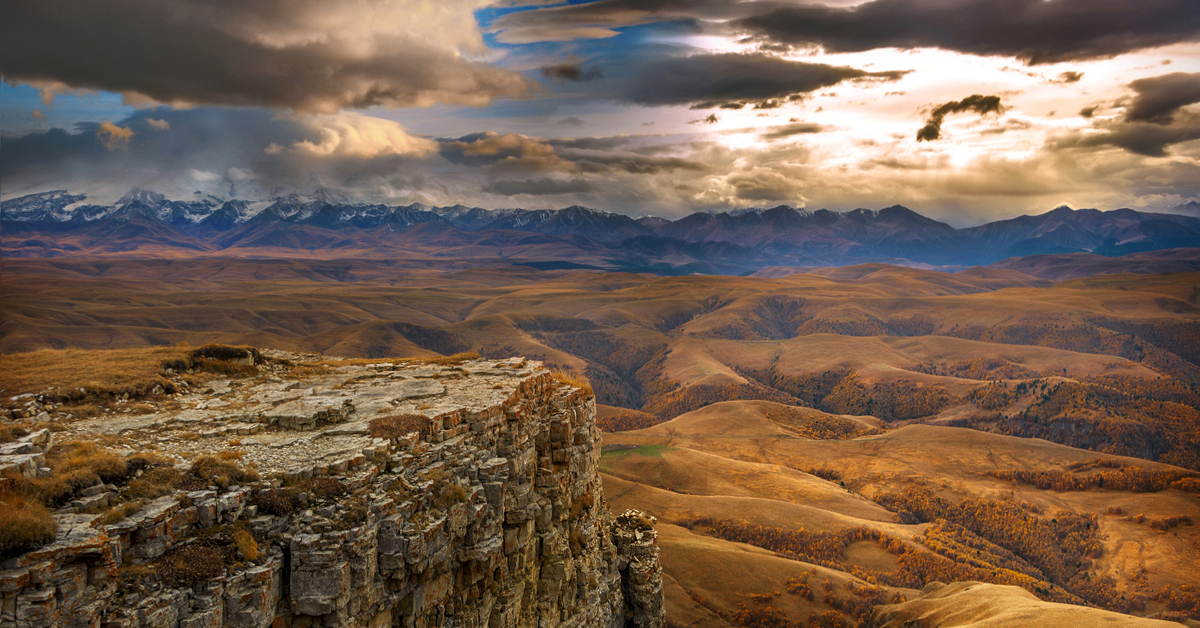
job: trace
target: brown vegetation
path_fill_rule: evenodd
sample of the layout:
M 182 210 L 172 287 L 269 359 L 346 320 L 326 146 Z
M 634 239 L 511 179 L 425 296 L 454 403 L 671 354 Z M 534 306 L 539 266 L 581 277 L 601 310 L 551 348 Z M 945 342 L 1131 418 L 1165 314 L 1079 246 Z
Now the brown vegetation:
M 588 396 L 594 396 L 595 394 L 591 384 L 586 378 L 578 374 L 561 370 L 555 370 L 550 373 L 556 381 L 565 385 L 580 389 Z
M 930 529 L 942 551 L 978 559 L 980 554 L 971 538 L 977 537 L 1006 550 L 1038 570 L 1027 575 L 1062 587 L 1083 600 L 1119 612 L 1144 609 L 1145 599 L 1127 599 L 1117 594 L 1112 577 L 1090 573 L 1094 560 L 1102 555 L 1102 544 L 1097 536 L 1097 517 L 1062 511 L 1051 517 L 1037 517 L 1027 512 L 1017 504 L 979 498 L 971 498 L 955 502 L 937 495 L 924 485 L 911 485 L 902 493 L 887 493 L 876 498 L 881 504 L 911 520 L 940 523 Z M 1046 599 L 1054 601 L 1037 590 L 1026 588 Z M 963 531 L 969 531 L 972 536 L 964 539 Z
M 225 571 L 225 563 L 220 551 L 214 547 L 197 543 L 175 549 L 164 555 L 158 563 L 157 574 L 165 583 L 176 588 L 193 587 L 223 575 Z
M 398 415 L 392 415 L 371 419 L 368 428 L 368 432 L 372 437 L 395 441 L 411 433 L 416 432 L 422 440 L 428 438 L 431 430 L 430 418 L 420 414 L 407 413 Z
M 779 391 L 756 384 L 703 384 L 674 389 L 667 393 L 653 397 L 641 410 L 655 415 L 664 421 L 705 406 L 724 401 L 749 400 L 762 400 L 788 405 L 800 405 L 797 399 Z
M 854 526 L 834 532 L 814 532 L 738 524 L 730 521 L 700 517 L 684 520 L 682 524 L 692 529 L 699 528 L 721 539 L 750 544 L 774 551 L 777 555 L 846 572 L 870 583 L 897 587 L 920 588 L 931 582 L 948 582 L 974 580 L 1019 586 L 1049 601 L 1082 603 L 1080 598 L 1042 579 L 999 565 L 989 564 L 977 559 L 974 564 L 955 556 L 948 557 L 923 549 L 864 526 Z M 848 563 L 844 552 L 850 544 L 860 541 L 875 541 L 881 549 L 899 558 L 900 570 L 889 573 L 868 569 Z M 1003 556 L 1002 550 L 993 553 Z
M 939 364 L 926 363 L 917 365 L 911 369 L 916 372 L 933 375 L 954 377 L 977 380 L 1033 379 L 1037 377 L 1037 373 L 1022 365 L 1003 358 L 987 357 L 983 357 L 970 360 L 963 360 L 951 363 L 943 362 Z
M 1193 492 L 1200 492 L 1200 482 L 1194 481 L 1200 477 L 1200 473 L 1178 470 L 1159 470 L 1153 471 L 1134 466 L 1126 466 L 1115 460 L 1098 459 L 1098 460 L 1061 471 L 989 470 L 986 475 L 1000 479 L 1031 485 L 1044 490 L 1079 491 L 1095 488 L 1114 490 L 1127 490 L 1139 493 L 1156 492 L 1172 488 Z M 1102 469 L 1096 472 L 1086 473 L 1095 468 Z
M 903 381 L 894 381 L 865 384 L 857 373 L 852 371 L 827 371 L 812 373 L 783 375 L 772 369 L 762 371 L 742 370 L 743 374 L 765 385 L 788 394 L 801 402 L 794 405 L 808 405 L 833 414 L 871 415 L 887 421 L 907 420 L 935 415 L 953 401 L 953 396 L 939 387 Z
M 5 490 L 0 493 L 0 562 L 38 548 L 53 541 L 57 530 L 57 526 L 49 511 L 37 501 L 25 498 L 10 491 Z
M 1062 381 L 1030 390 L 1034 397 L 1028 408 L 1014 415 L 996 417 L 987 422 L 989 428 L 1002 433 L 1047 439 L 1074 447 L 1153 460 L 1200 471 L 1200 396 L 1172 377 L 1153 380 L 1129 377 L 1107 376 L 1084 381 Z M 984 421 L 976 421 L 970 424 L 982 428 Z
M 596 420 L 597 427 L 602 431 L 611 433 L 636 430 L 651 427 L 665 421 L 658 416 L 644 412 L 633 410 L 615 410 L 598 414 Z
M 281 488 L 270 488 L 255 490 L 250 499 L 263 514 L 286 516 L 307 505 L 316 501 L 333 502 L 348 493 L 346 486 L 336 478 L 325 476 L 315 476 Z
M 179 487 L 185 490 L 205 490 L 212 486 L 216 486 L 223 490 L 234 484 L 246 484 L 259 481 L 259 477 L 253 467 L 244 467 L 230 460 L 224 459 L 218 456 L 206 455 L 196 459 L 189 470 L 180 481 Z
M 0 374 L 0 391 L 5 396 L 33 393 L 50 402 L 82 407 L 97 403 L 106 404 L 120 398 L 139 399 L 175 392 L 177 388 L 168 370 L 180 373 L 188 371 L 205 372 L 231 377 L 247 376 L 258 372 L 253 365 L 240 364 L 233 361 L 262 361 L 257 351 L 250 347 L 211 344 L 196 348 L 184 346 L 110 350 L 45 350 L 6 355 Z

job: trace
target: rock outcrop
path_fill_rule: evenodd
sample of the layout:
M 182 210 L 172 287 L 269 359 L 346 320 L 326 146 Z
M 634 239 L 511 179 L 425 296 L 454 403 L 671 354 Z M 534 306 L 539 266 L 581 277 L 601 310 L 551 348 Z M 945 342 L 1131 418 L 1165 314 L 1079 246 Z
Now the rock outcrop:
M 665 625 L 661 575 L 652 518 L 633 510 L 614 518 L 606 506 L 599 476 L 600 442 L 592 393 L 555 379 L 540 363 L 516 360 L 474 360 L 450 366 L 383 363 L 312 368 L 313 374 L 288 379 L 268 376 L 211 385 L 208 391 L 178 398 L 179 408 L 147 415 L 72 423 L 59 440 L 108 434 L 132 442 L 153 443 L 157 451 L 181 463 L 232 446 L 264 479 L 171 494 L 151 500 L 116 523 L 103 524 L 93 499 L 120 504 L 125 488 L 99 485 L 54 514 L 59 530 L 56 542 L 0 564 L 0 624 L 22 628 L 82 626 L 122 628 L 181 627 L 435 626 L 473 628 L 574 626 L 659 628 Z M 182 583 L 163 574 L 162 565 L 231 537 L 252 539 L 209 574 L 198 560 L 183 561 L 181 569 L 208 575 Z M 415 415 L 424 423 L 416 431 L 376 438 L 370 434 L 371 418 Z M 295 490 L 316 476 L 336 478 L 340 496 L 326 502 Z M 285 490 L 292 490 L 297 507 L 277 505 Z M 42 452 L 15 446 L 13 457 Z M 19 471 L 37 475 L 35 462 Z M 281 356 L 302 364 L 305 356 Z

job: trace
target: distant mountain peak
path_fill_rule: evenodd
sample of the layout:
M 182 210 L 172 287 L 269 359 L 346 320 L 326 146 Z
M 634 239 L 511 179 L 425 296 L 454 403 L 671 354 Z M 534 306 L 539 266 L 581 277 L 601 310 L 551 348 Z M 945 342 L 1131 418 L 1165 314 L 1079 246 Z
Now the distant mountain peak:
M 159 205 L 168 201 L 163 194 L 135 187 L 117 201 L 118 206 L 128 205 L 133 203 L 138 202 L 148 205 Z
M 1176 206 L 1170 209 L 1171 212 L 1181 214 L 1200 217 L 1200 202 L 1194 201 L 1190 201 Z
M 783 266 L 825 265 L 890 260 L 939 265 L 982 264 L 1024 255 L 1086 251 L 1112 255 L 1169 248 L 1200 247 L 1200 218 L 1181 215 L 1185 210 L 1200 210 L 1200 203 L 1183 204 L 1176 213 L 1147 213 L 1129 209 L 1109 211 L 1060 207 L 1042 214 L 998 221 L 971 228 L 957 229 L 898 204 L 876 210 L 861 208 L 843 212 L 781 205 L 743 208 L 726 212 L 696 212 L 677 219 L 646 216 L 635 219 L 625 214 L 576 205 L 555 209 L 487 209 L 459 204 L 440 207 L 351 202 L 332 191 L 318 188 L 249 201 L 188 194 L 185 200 L 173 200 L 151 190 L 133 189 L 115 205 L 83 204 L 84 196 L 57 190 L 10 199 L 0 204 L 6 231 L 43 233 L 44 242 L 57 242 L 63 235 L 94 227 L 130 240 L 141 238 L 127 223 L 153 227 L 164 242 L 172 232 L 183 241 L 221 248 L 255 246 L 286 248 L 302 241 L 305 249 L 373 241 L 380 251 L 392 246 L 382 233 L 409 234 L 412 243 L 431 233 L 447 233 L 438 246 L 497 246 L 500 242 L 538 248 L 538 255 L 555 255 L 558 247 L 582 247 L 592 256 L 599 250 L 623 251 L 626 246 L 639 255 L 747 265 L 760 262 Z M 136 250 L 137 242 L 120 242 L 121 250 Z

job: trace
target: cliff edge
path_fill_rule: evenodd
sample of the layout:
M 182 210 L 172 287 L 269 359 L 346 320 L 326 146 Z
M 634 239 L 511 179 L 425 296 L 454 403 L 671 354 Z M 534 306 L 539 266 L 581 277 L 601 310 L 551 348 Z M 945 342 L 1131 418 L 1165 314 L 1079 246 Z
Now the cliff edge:
M 615 517 L 608 510 L 597 469 L 601 451 L 592 391 L 552 374 L 539 363 L 520 359 L 422 363 L 401 361 L 337 362 L 310 355 L 249 352 L 231 361 L 246 364 L 254 374 L 211 380 L 190 389 L 182 380 L 166 405 L 69 423 L 24 437 L 0 454 L 7 490 L 46 480 L 65 466 L 52 450 L 55 442 L 84 450 L 96 442 L 124 462 L 127 474 L 76 488 L 52 514 L 58 529 L 52 542 L 0 563 L 0 624 L 22 628 L 82 626 L 122 628 L 385 626 L 482 628 L 572 626 L 661 628 L 665 624 L 661 573 L 652 518 L 634 510 Z M 156 497 L 145 482 L 161 475 L 167 488 Z

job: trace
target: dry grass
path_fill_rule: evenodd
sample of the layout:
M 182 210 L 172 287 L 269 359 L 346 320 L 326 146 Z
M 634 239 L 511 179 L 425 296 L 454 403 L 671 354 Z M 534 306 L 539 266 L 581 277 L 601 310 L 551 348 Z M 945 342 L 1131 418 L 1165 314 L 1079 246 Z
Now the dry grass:
M 147 503 L 147 499 L 135 499 L 135 500 L 122 503 L 110 508 L 105 512 L 100 521 L 104 525 L 109 525 L 118 523 L 138 510 Z
M 176 468 L 167 466 L 154 468 L 147 471 L 140 477 L 129 482 L 128 486 L 122 496 L 129 499 L 154 499 L 171 493 L 179 486 L 183 474 Z
M 39 503 L 31 499 L 27 499 L 12 492 L 0 493 L 0 560 L 5 560 L 38 548 L 54 540 L 57 530 L 57 526 L 49 511 Z
M 457 366 L 465 362 L 481 359 L 478 353 L 466 352 L 453 354 L 448 356 L 421 357 L 405 358 L 395 360 L 395 364 L 418 365 Z
M 253 561 L 257 561 L 260 557 L 260 551 L 257 543 L 251 534 L 244 529 L 239 528 L 232 533 L 232 538 L 237 549 L 246 560 Z
M 225 574 L 224 561 L 220 551 L 213 547 L 194 544 L 174 550 L 163 557 L 159 563 L 157 573 L 164 582 L 175 587 L 191 587 Z
M 590 382 L 584 376 L 571 372 L 560 370 L 555 370 L 550 373 L 557 382 L 583 390 L 587 396 L 594 396 L 594 391 Z
M 181 347 L 164 347 L 160 348 L 111 350 L 47 350 L 4 355 L 5 368 L 0 371 L 0 393 L 7 396 L 50 390 L 50 396 L 77 402 L 87 397 L 131 395 L 144 396 L 156 387 L 170 384 L 163 376 L 164 363 L 187 363 L 189 350 Z
M 257 351 L 249 347 L 221 345 L 206 345 L 197 349 L 184 346 L 109 350 L 44 350 L 4 355 L 4 367 L 0 372 L 0 395 L 7 397 L 29 393 L 46 395 L 50 400 L 70 405 L 62 410 L 80 416 L 89 416 L 97 413 L 96 402 L 106 402 L 126 395 L 133 400 L 153 396 L 156 392 L 174 392 L 175 386 L 167 377 L 166 370 L 184 371 L 191 369 L 232 377 L 241 377 L 255 374 L 258 370 L 253 366 L 237 364 L 230 360 L 249 355 L 259 359 Z
M 0 443 L 7 443 L 16 441 L 17 439 L 28 435 L 29 431 L 21 427 L 15 426 L 4 426 L 0 428 Z
M 315 367 L 330 367 L 373 364 L 387 364 L 411 366 L 417 365 L 458 366 L 466 362 L 481 359 L 479 353 L 466 352 L 443 356 L 425 356 L 398 358 L 381 358 L 377 359 L 363 358 L 338 358 L 322 360 L 314 364 Z
M 255 482 L 260 479 L 256 471 L 251 467 L 244 467 L 233 462 L 217 456 L 205 455 L 196 459 L 188 472 L 182 479 L 179 487 L 185 490 L 205 490 L 209 485 L 214 485 L 225 491 L 231 484 L 245 484 Z
M 53 473 L 49 477 L 32 479 L 21 476 L 9 477 L 10 490 L 28 499 L 36 500 L 52 508 L 59 507 L 75 498 L 81 490 L 102 482 L 110 483 L 123 481 L 131 471 L 125 461 L 108 451 L 100 448 L 96 443 L 75 441 L 53 447 L 46 458 Z

